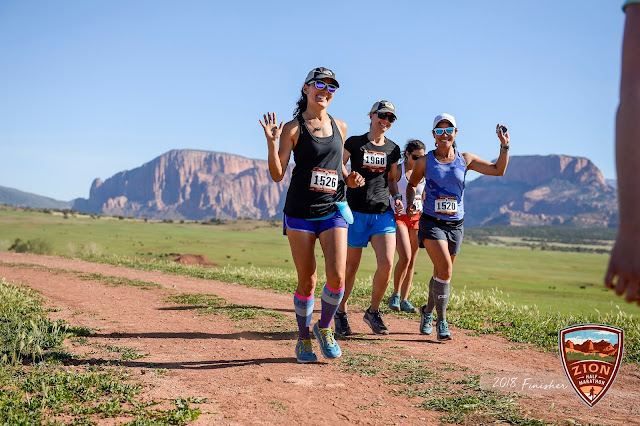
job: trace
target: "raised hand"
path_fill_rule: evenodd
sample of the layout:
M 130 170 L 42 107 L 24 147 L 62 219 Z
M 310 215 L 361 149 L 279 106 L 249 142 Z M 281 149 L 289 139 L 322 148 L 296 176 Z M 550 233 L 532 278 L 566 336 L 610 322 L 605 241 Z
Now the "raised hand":
M 510 141 L 510 137 L 507 129 L 506 126 L 505 126 L 501 124 L 497 124 L 496 128 L 496 132 L 500 141 L 502 146 L 508 146 Z
M 260 120 L 259 121 L 263 128 L 266 137 L 268 142 L 272 143 L 277 141 L 282 133 L 283 127 L 283 122 L 280 122 L 280 125 L 278 126 L 275 112 L 272 113 L 268 112 L 267 114 L 263 115 L 264 121 Z

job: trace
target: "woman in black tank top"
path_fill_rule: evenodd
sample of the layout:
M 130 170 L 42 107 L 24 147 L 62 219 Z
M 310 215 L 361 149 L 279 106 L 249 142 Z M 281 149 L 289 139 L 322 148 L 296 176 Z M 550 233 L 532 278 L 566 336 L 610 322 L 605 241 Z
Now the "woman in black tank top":
M 319 239 L 325 260 L 325 270 L 327 281 L 323 289 L 321 318 L 313 329 L 325 358 L 337 358 L 342 353 L 334 337 L 330 324 L 344 292 L 347 243 L 347 226 L 336 204 L 344 200 L 344 185 L 347 173 L 342 161 L 344 141 L 348 127 L 342 120 L 333 119 L 326 111 L 339 85 L 333 71 L 320 67 L 309 72 L 301 91 L 301 97 L 294 112 L 294 119 L 284 124 L 277 124 L 275 113 L 267 113 L 260 122 L 264 130 L 268 147 L 268 159 L 270 175 L 275 182 L 280 182 L 285 175 L 293 151 L 295 164 L 284 208 L 284 223 L 298 277 L 298 285 L 293 299 L 299 328 L 299 339 L 295 349 L 298 362 L 313 362 L 317 360 L 312 348 L 309 328 L 311 321 L 317 277 L 315 255 L 315 242 Z M 354 187 L 364 185 L 364 179 L 354 172 L 346 178 L 347 185 Z

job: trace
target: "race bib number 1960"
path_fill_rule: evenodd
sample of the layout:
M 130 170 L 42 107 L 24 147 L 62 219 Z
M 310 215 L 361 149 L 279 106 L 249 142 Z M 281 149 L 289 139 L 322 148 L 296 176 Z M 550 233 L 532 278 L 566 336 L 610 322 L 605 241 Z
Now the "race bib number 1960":
M 365 150 L 363 158 L 363 167 L 375 172 L 383 172 L 386 170 L 387 162 L 387 157 L 386 153 L 377 151 L 373 151 Z
M 457 211 L 457 199 L 454 197 L 440 197 L 435 199 L 435 204 L 434 208 L 436 213 L 447 215 L 455 215 Z
M 317 192 L 334 193 L 337 191 L 338 183 L 338 174 L 336 170 L 330 170 L 319 168 L 314 168 L 312 172 L 311 180 L 310 189 Z

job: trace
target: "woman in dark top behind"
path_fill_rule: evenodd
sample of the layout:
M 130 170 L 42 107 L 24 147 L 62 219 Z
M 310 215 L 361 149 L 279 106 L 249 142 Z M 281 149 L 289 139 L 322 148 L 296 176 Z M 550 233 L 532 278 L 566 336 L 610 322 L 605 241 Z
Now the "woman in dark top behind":
M 371 242 L 377 259 L 377 269 L 373 279 L 371 304 L 364 314 L 364 320 L 371 328 L 374 334 L 389 334 L 388 330 L 382 319 L 379 308 L 391 276 L 395 250 L 395 236 L 396 226 L 394 212 L 403 211 L 401 196 L 398 192 L 396 175 L 398 162 L 400 158 L 400 148 L 384 135 L 396 119 L 395 106 L 390 102 L 382 100 L 375 103 L 369 113 L 371 123 L 369 131 L 363 135 L 350 137 L 345 143 L 344 160 L 345 164 L 350 158 L 352 171 L 358 172 L 365 180 L 364 186 L 347 189 L 347 199 L 354 216 L 354 223 L 350 225 L 348 232 L 347 266 L 344 296 L 335 317 L 336 334 L 344 336 L 352 334 L 346 311 L 348 298 L 353 288 L 363 249 Z M 392 207 L 389 198 L 390 194 L 394 201 Z

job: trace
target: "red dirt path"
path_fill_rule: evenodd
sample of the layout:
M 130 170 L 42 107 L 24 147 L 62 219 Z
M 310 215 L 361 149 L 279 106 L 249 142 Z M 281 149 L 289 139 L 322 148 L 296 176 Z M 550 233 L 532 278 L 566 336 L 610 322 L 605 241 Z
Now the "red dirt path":
M 249 424 L 438 424 L 441 413 L 427 411 L 416 407 L 422 400 L 392 393 L 392 389 L 401 390 L 403 386 L 386 384 L 389 374 L 379 374 L 372 377 L 346 372 L 340 360 L 302 365 L 296 363 L 293 353 L 295 335 L 273 333 L 257 333 L 238 328 L 238 323 L 223 315 L 203 316 L 191 308 L 166 302 L 168 295 L 186 293 L 213 293 L 231 303 L 260 306 L 278 311 L 293 319 L 292 296 L 216 281 L 205 280 L 54 257 L 0 252 L 0 276 L 11 282 L 24 284 L 40 292 L 50 307 L 58 309 L 50 317 L 63 319 L 72 325 L 99 329 L 89 341 L 134 348 L 148 357 L 122 362 L 145 386 L 146 397 L 157 399 L 196 397 L 207 398 L 210 402 L 200 406 L 205 412 L 194 424 L 244 425 Z M 533 417 L 556 423 L 569 418 L 578 422 L 621 425 L 640 424 L 640 367 L 623 363 L 614 385 L 596 408 L 588 409 L 569 387 L 557 353 L 545 353 L 532 346 L 511 343 L 498 336 L 471 337 L 463 330 L 452 328 L 453 341 L 439 344 L 433 337 L 418 335 L 418 317 L 410 319 L 389 315 L 384 318 L 393 334 L 383 337 L 372 335 L 356 310 L 351 313 L 352 328 L 365 336 L 340 342 L 344 355 L 368 353 L 394 361 L 411 358 L 430 360 L 429 367 L 444 363 L 470 369 L 465 373 L 482 375 L 481 383 L 489 390 L 502 377 L 517 378 L 515 391 L 525 396 L 517 400 Z M 147 290 L 129 286 L 112 287 L 98 280 L 86 280 L 71 270 L 154 282 L 163 288 Z M 532 384 L 566 384 L 566 389 L 520 388 L 525 378 Z M 149 369 L 168 369 L 165 374 L 150 374 Z

